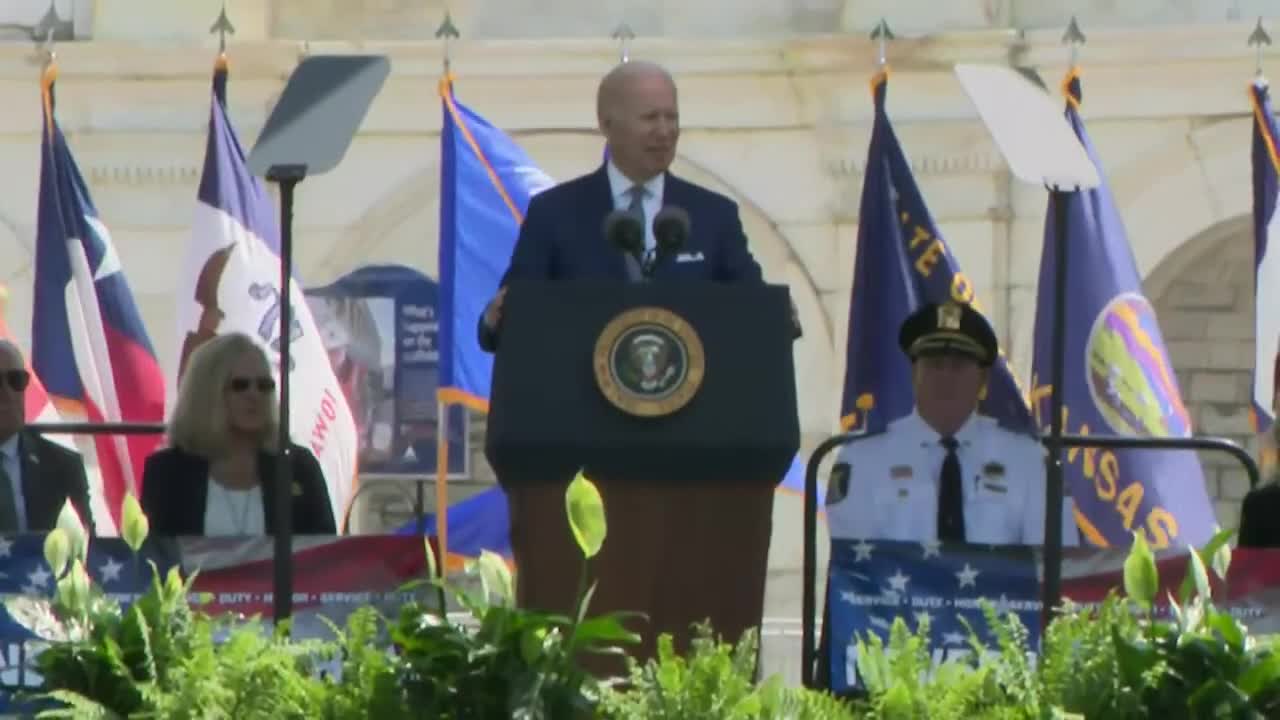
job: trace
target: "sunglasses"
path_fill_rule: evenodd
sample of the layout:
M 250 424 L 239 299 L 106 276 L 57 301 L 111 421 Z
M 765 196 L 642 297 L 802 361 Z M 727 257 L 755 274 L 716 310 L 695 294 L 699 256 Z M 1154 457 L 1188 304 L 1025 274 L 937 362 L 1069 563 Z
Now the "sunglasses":
M 26 389 L 30 381 L 30 373 L 24 369 L 10 369 L 0 373 L 0 379 L 12 390 L 16 392 L 21 392 Z
M 245 392 L 254 386 L 261 394 L 266 394 L 275 390 L 276 384 L 274 379 L 270 377 L 260 377 L 254 378 L 236 377 L 229 380 L 229 388 L 234 392 Z

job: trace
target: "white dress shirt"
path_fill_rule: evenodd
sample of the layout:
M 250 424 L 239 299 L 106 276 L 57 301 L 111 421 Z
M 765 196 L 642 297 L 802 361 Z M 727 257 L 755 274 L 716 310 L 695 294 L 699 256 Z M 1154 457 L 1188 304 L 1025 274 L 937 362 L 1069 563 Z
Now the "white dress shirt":
M 19 530 L 25 532 L 28 527 L 22 481 L 22 466 L 20 454 L 20 436 L 16 433 L 0 445 L 0 465 L 7 475 L 12 488 L 15 501 Z
M 657 246 L 653 231 L 653 220 L 662 207 L 665 173 L 661 173 L 642 183 L 646 191 L 642 204 L 645 215 L 644 231 L 646 251 L 652 251 Z M 631 188 L 637 184 L 621 172 L 610 158 L 605 165 L 611 189 L 615 209 L 628 209 L 632 202 Z

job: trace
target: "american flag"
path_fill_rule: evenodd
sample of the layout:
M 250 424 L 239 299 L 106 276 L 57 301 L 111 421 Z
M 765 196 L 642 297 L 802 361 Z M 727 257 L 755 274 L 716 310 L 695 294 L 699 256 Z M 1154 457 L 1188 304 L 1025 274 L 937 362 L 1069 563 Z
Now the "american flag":
M 993 649 L 996 643 L 982 613 L 981 600 L 989 601 L 1002 617 L 1013 612 L 1028 631 L 1029 650 L 1036 653 L 1040 643 L 1042 552 L 1029 547 L 945 546 L 930 544 L 840 539 L 832 542 L 828 591 L 831 687 L 837 693 L 861 688 L 857 670 L 857 640 L 875 634 L 886 642 L 894 619 L 901 617 L 913 633 L 922 619 L 928 619 L 933 663 L 970 656 L 968 623 L 981 642 Z M 1241 549 L 1234 551 L 1225 581 L 1210 573 L 1214 601 L 1240 619 L 1254 634 L 1280 631 L 1280 550 Z M 1086 548 L 1064 549 L 1062 597 L 1085 606 L 1101 602 L 1110 591 L 1123 589 L 1123 565 L 1127 551 Z M 1188 563 L 1187 553 L 1175 551 L 1157 556 L 1160 585 L 1156 597 L 1156 616 L 1168 615 L 1167 597 L 1177 597 Z
M 92 580 L 102 591 L 126 604 L 150 587 L 151 575 L 150 559 L 164 576 L 172 566 L 180 567 L 184 577 L 198 571 L 190 600 L 195 605 L 205 598 L 199 609 L 211 615 L 231 613 L 269 618 L 272 612 L 272 537 L 254 538 L 190 538 L 149 540 L 137 556 L 118 538 L 95 538 L 90 541 L 86 567 Z M 341 626 L 352 611 L 367 604 L 392 613 L 411 596 L 398 590 L 407 582 L 426 575 L 425 549 L 421 538 L 401 536 L 357 536 L 338 538 L 294 538 L 294 638 L 332 637 L 322 617 Z M 52 596 L 57 582 L 43 555 L 44 535 L 0 537 L 0 595 Z M 10 695 L 16 688 L 37 688 L 42 680 L 32 670 L 32 659 L 42 643 L 0 608 L 0 715 L 11 711 Z

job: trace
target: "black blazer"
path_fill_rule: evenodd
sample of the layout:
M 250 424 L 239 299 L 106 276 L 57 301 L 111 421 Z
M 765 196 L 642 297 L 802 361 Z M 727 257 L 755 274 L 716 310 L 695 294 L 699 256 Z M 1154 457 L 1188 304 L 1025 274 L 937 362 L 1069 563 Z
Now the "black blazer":
M 19 436 L 19 452 L 21 460 L 22 488 L 28 528 L 29 532 L 45 532 L 54 528 L 63 505 L 70 498 L 89 536 L 95 533 L 90 505 L 88 482 L 81 455 L 32 432 L 22 431 Z
M 1237 544 L 1240 547 L 1273 548 L 1280 547 L 1280 484 L 1274 482 L 1258 486 L 1247 494 L 1243 501 Z
M 602 165 L 593 172 L 549 188 L 530 199 L 508 269 L 501 280 L 500 287 L 521 280 L 590 280 L 628 282 L 625 258 L 602 236 L 605 217 L 615 208 L 606 165 Z M 690 216 L 690 233 L 678 257 L 666 257 L 654 270 L 654 281 L 704 281 L 757 284 L 764 282 L 761 267 L 751 254 L 742 225 L 738 205 L 728 197 L 667 173 L 664 178 L 663 205 L 681 206 Z M 484 325 L 482 314 L 478 319 L 477 336 L 481 348 L 492 353 L 498 344 L 497 334 Z
M 148 518 L 151 534 L 161 536 L 203 536 L 208 488 L 209 463 L 206 459 L 177 447 L 170 447 L 156 451 L 146 461 L 143 476 L 142 508 Z M 293 533 L 303 535 L 336 534 L 336 527 L 322 471 L 315 457 L 307 448 L 293 444 L 290 451 L 292 462 L 292 511 Z M 258 473 L 262 488 L 265 534 L 274 534 L 276 491 L 276 455 L 264 451 L 259 453 Z

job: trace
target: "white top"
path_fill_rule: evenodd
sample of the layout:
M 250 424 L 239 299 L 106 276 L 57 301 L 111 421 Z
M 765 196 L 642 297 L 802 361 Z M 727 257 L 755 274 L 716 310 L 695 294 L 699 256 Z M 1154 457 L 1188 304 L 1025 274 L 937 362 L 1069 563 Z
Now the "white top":
M 833 468 L 826 509 L 829 532 L 832 538 L 919 542 L 935 542 L 940 470 L 946 455 L 938 434 L 915 412 L 890 424 L 883 434 L 844 446 Z M 1046 486 L 1045 449 L 1037 439 L 1000 428 L 994 419 L 974 414 L 956 434 L 958 458 L 962 467 L 966 539 L 969 543 L 1003 545 L 1039 545 L 1043 542 Z M 1064 498 L 1063 545 L 1078 545 L 1078 534 L 1070 498 Z
M 656 243 L 653 231 L 653 220 L 662 207 L 665 178 L 665 174 L 661 173 L 644 182 L 645 193 L 642 203 L 645 216 L 644 226 L 646 251 L 654 250 Z M 632 200 L 631 190 L 636 184 L 625 176 L 610 159 L 607 163 L 607 174 L 611 189 L 615 209 L 625 210 L 630 207 Z
M 209 477 L 204 524 L 204 536 L 256 536 L 265 534 L 265 522 L 261 489 L 260 485 L 244 490 L 231 490 Z

